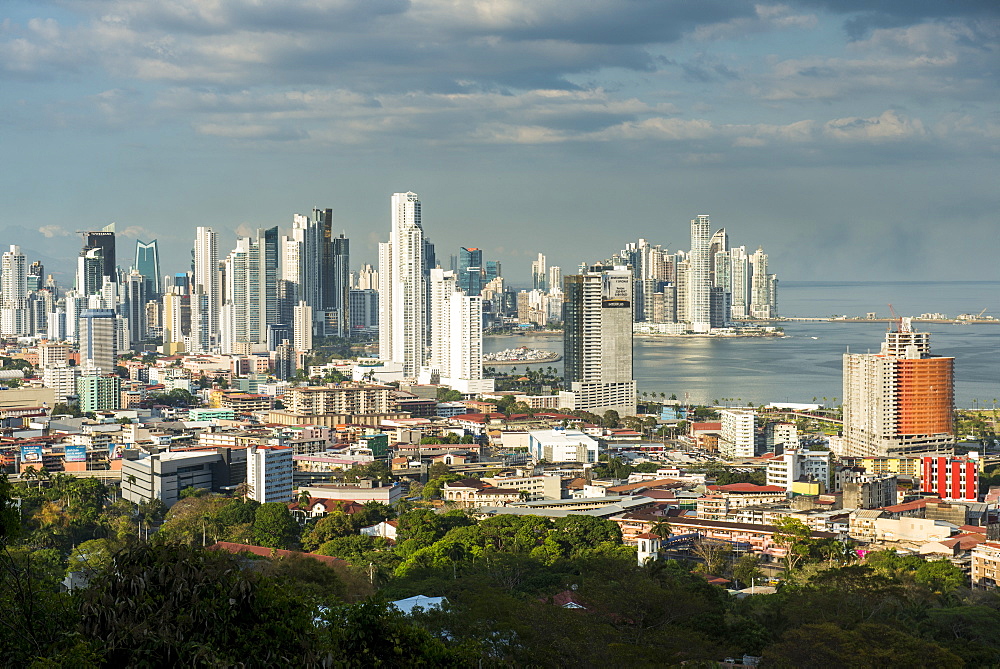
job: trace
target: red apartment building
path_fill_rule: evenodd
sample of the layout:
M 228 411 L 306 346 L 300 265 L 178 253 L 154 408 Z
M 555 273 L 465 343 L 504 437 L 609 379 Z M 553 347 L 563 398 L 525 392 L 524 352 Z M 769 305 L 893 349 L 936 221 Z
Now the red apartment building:
M 977 461 L 964 457 L 938 456 L 927 456 L 922 458 L 922 492 L 935 494 L 942 499 L 952 500 L 977 501 L 979 496 L 978 485 L 978 465 Z

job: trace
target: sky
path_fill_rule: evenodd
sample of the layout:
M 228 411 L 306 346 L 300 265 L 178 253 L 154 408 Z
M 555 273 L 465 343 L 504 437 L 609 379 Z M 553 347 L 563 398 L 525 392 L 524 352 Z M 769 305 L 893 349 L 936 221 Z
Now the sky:
M 539 251 L 565 270 L 603 259 L 640 237 L 673 250 L 690 248 L 690 219 L 702 213 L 727 230 L 733 245 L 763 246 L 781 280 L 1000 280 L 1000 2 L 988 0 L 801 0 L 782 3 L 698 0 L 8 0 L 0 4 L 0 245 L 15 244 L 58 275 L 68 270 L 81 245 L 78 232 L 117 222 L 120 265 L 127 265 L 136 239 L 159 239 L 163 273 L 188 270 L 195 226 L 211 226 L 221 234 L 220 255 L 255 227 L 290 227 L 293 214 L 332 206 L 336 224 L 352 241 L 352 265 L 376 261 L 376 243 L 388 238 L 390 194 L 414 190 L 423 202 L 423 227 L 443 259 L 463 246 L 482 248 L 514 284 L 528 280 L 531 261 Z

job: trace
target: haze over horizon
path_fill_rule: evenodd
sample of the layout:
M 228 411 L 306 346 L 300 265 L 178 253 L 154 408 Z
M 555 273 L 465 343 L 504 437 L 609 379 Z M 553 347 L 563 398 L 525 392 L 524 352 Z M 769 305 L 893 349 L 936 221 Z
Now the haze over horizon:
M 79 252 L 81 231 L 118 222 L 120 265 L 128 265 L 135 239 L 160 239 L 163 273 L 187 270 L 195 226 L 210 225 L 220 232 L 220 255 L 232 248 L 236 235 L 258 227 L 290 227 L 293 213 L 329 206 L 352 242 L 352 266 L 376 260 L 375 244 L 389 236 L 389 194 L 410 189 L 421 195 L 425 230 L 444 260 L 461 246 L 481 247 L 514 283 L 526 281 L 531 260 L 539 251 L 565 270 L 606 257 L 639 236 L 672 249 L 688 249 L 690 218 L 708 213 L 714 228 L 727 227 L 733 245 L 764 246 L 781 280 L 997 280 L 1000 133 L 1000 9 L 995 1 L 799 0 L 773 4 L 742 2 L 592 2 L 579 6 L 553 0 L 455 3 L 440 0 L 166 1 L 10 0 L 0 13 L 0 136 L 8 166 L 0 190 L 0 243 L 21 245 L 29 261 L 42 258 L 51 273 Z

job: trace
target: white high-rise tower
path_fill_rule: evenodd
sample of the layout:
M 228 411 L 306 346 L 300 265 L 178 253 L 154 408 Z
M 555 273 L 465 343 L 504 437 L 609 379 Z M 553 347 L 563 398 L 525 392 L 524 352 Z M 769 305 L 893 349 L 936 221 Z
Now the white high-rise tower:
M 321 309 L 321 265 L 320 258 L 322 239 L 320 222 L 304 215 L 295 214 L 290 237 L 283 238 L 282 276 L 284 280 L 292 282 L 296 285 L 295 302 L 303 301 L 314 310 Z
M 773 275 L 768 275 L 768 256 L 761 247 L 750 257 L 749 261 L 752 268 L 750 303 L 750 314 L 752 318 L 760 318 L 765 319 L 772 318 L 776 315 L 772 309 L 772 295 Z
M 421 204 L 416 193 L 394 193 L 391 197 L 391 228 L 389 242 L 379 243 L 379 355 L 382 360 L 393 361 L 402 365 L 404 377 L 416 377 L 425 359 L 426 337 L 426 289 L 424 275 L 424 236 L 421 224 Z
M 493 379 L 483 379 L 482 364 L 482 297 L 478 295 L 467 295 L 458 289 L 456 273 L 437 268 L 430 270 L 431 300 L 430 345 L 429 367 L 439 372 L 441 383 L 467 395 L 493 391 Z
M 532 261 L 531 268 L 533 280 L 533 289 L 544 290 L 547 288 L 546 282 L 547 278 L 546 259 L 545 255 L 539 253 L 536 260 Z
M 0 304 L 0 334 L 7 336 L 25 336 L 29 334 L 29 324 L 27 304 L 27 268 L 25 256 L 21 253 L 19 245 L 10 245 L 9 251 L 2 253 L 2 273 L 0 273 L 0 293 L 2 297 Z
M 689 256 L 688 309 L 688 319 L 694 332 L 708 332 L 711 327 L 711 284 L 710 221 L 708 215 L 700 215 L 691 221 L 691 252 Z
M 744 319 L 749 316 L 750 294 L 750 277 L 751 271 L 748 257 L 745 246 L 741 246 L 730 249 L 730 262 L 731 314 L 733 318 Z
M 221 309 L 221 277 L 219 268 L 217 235 L 211 227 L 197 227 L 194 248 L 194 263 L 192 311 L 197 311 L 197 317 L 193 319 L 199 324 L 200 333 L 192 338 L 197 342 L 208 342 L 210 347 L 213 339 L 218 339 L 219 327 L 219 317 Z

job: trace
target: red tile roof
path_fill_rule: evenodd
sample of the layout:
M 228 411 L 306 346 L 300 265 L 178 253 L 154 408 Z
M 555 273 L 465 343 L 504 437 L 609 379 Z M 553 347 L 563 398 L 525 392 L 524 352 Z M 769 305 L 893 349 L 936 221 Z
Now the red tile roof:
M 289 503 L 287 507 L 291 510 L 311 511 L 315 504 L 322 503 L 326 508 L 328 514 L 338 509 L 349 515 L 351 515 L 363 509 L 363 505 L 351 500 L 339 500 L 335 499 L 310 497 L 310 500 L 305 509 L 301 508 L 297 502 Z
M 703 422 L 699 423 L 697 422 L 691 424 L 690 428 L 691 432 L 700 431 L 721 431 L 722 426 L 721 422 Z
M 565 590 L 551 597 L 553 605 L 565 608 L 570 608 L 587 609 L 587 606 L 580 601 L 572 590 Z M 547 601 L 544 597 L 540 599 L 544 602 Z
M 480 413 L 468 413 L 451 417 L 450 420 L 461 421 L 476 423 L 485 424 L 487 415 L 489 416 L 490 421 L 495 421 L 514 420 L 527 418 L 527 414 L 512 414 L 509 418 L 502 413 L 492 413 L 488 414 Z
M 668 486 L 676 487 L 682 484 L 674 479 L 657 479 L 628 484 L 608 487 L 606 490 L 610 492 L 615 492 L 622 493 L 647 489 L 660 488 Z
M 466 488 L 482 489 L 490 486 L 491 485 L 475 478 L 468 478 L 446 483 L 445 486 L 449 488 L 457 488 L 461 487 Z
M 941 544 L 953 548 L 958 544 L 959 550 L 965 551 L 970 550 L 981 543 L 985 543 L 985 536 L 977 534 L 959 534 L 940 541 Z
M 977 534 L 981 534 L 985 537 L 987 532 L 987 528 L 981 526 L 971 525 L 964 525 L 959 527 L 960 532 L 964 533 Z
M 787 491 L 784 488 L 777 486 L 758 485 L 750 483 L 734 483 L 736 484 L 718 485 L 713 485 L 707 486 L 708 489 L 716 491 L 732 493 L 783 493 Z
M 928 502 L 942 502 L 942 500 L 938 498 L 926 498 L 884 507 L 882 507 L 882 510 L 892 513 L 898 513 L 917 509 L 924 508 Z

